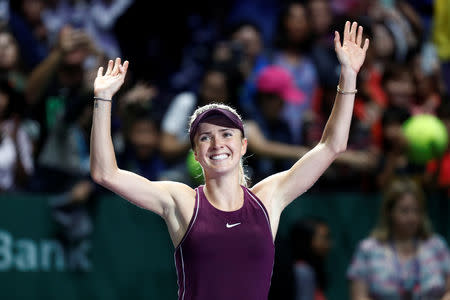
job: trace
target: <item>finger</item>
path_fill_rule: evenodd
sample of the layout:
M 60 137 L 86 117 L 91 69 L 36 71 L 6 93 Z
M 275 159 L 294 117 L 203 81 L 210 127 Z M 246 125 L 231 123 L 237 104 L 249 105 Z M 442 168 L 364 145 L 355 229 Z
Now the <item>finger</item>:
M 97 77 L 101 77 L 103 73 L 103 67 L 100 67 L 98 70 Z
M 370 39 L 366 38 L 364 43 L 363 50 L 365 52 L 366 52 L 369 46 L 369 40 Z
M 356 40 L 357 24 L 356 22 L 353 22 L 351 27 L 350 36 L 350 41 L 355 42 Z
M 119 70 L 119 66 L 121 63 L 121 62 L 120 58 L 116 58 L 114 65 L 114 67 L 111 73 L 112 76 L 114 76 L 118 74 Z
M 341 47 L 340 36 L 338 31 L 335 31 L 335 35 L 334 40 L 335 49 L 339 48 Z
M 358 29 L 356 41 L 356 44 L 359 46 L 361 46 L 363 31 L 363 27 L 361 26 L 359 26 Z
M 110 75 L 113 67 L 113 61 L 111 60 L 109 60 L 108 65 L 107 71 L 106 71 L 105 75 Z
M 124 73 L 124 77 L 126 75 L 129 64 L 130 63 L 126 60 L 123 65 Z
M 346 21 L 344 29 L 343 39 L 344 41 L 349 39 L 350 31 L 350 22 L 348 21 Z

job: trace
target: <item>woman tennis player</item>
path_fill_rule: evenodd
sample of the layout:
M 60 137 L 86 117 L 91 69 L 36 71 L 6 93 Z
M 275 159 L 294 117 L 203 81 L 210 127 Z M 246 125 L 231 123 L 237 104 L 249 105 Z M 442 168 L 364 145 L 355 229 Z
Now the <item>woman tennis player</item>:
M 109 62 L 106 72 L 100 66 L 94 85 L 95 100 L 91 140 L 91 175 L 95 181 L 133 203 L 160 215 L 165 221 L 174 246 L 179 289 L 178 294 L 179 299 L 214 300 L 247 299 L 267 299 L 271 278 L 274 259 L 274 241 L 282 211 L 294 200 L 311 187 L 337 156 L 346 149 L 353 109 L 357 74 L 364 61 L 369 44 L 368 39 L 362 41 L 363 28 L 356 23 L 346 22 L 341 44 L 339 33 L 335 32 L 335 49 L 341 65 L 341 74 L 334 106 L 319 143 L 288 170 L 268 177 L 251 188 L 247 188 L 241 161 L 247 147 L 242 120 L 236 112 L 228 106 L 215 104 L 198 108 L 191 118 L 189 133 L 195 157 L 203 168 L 205 184 L 194 189 L 182 183 L 167 181 L 153 182 L 117 167 L 110 131 L 111 99 L 123 83 L 129 64 L 127 60 L 122 64 L 120 58 Z

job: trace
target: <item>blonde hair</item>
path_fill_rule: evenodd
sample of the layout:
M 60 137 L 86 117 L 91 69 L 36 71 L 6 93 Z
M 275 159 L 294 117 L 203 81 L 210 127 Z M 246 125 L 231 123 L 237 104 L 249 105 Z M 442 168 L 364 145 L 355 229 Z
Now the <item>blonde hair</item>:
M 211 103 L 197 108 L 191 116 L 189 121 L 188 128 L 188 133 L 190 133 L 192 124 L 199 115 L 204 112 L 208 110 L 217 108 L 222 109 L 224 109 L 231 112 L 238 117 L 241 122 L 243 122 L 242 118 L 237 112 L 235 109 L 227 105 L 220 103 Z M 244 186 L 247 187 L 249 186 L 250 179 L 246 172 L 244 168 L 243 160 L 241 157 L 239 167 L 239 184 Z M 244 134 L 241 138 L 245 138 Z M 202 171 L 204 174 L 203 170 L 202 168 Z M 195 146 L 194 144 L 193 147 Z
M 389 185 L 384 194 L 378 223 L 372 232 L 371 236 L 384 243 L 392 237 L 392 213 L 399 200 L 406 194 L 412 194 L 417 201 L 419 205 L 421 221 L 419 227 L 416 237 L 423 239 L 429 238 L 432 234 L 431 224 L 427 214 L 426 208 L 425 197 L 420 185 L 410 178 L 397 178 Z

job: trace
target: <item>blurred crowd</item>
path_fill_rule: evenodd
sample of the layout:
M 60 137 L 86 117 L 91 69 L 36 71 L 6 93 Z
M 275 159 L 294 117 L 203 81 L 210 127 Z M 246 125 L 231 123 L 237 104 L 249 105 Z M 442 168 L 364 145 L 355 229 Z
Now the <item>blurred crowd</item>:
M 195 1 L 158 3 L 129 0 L 0 0 L 0 192 L 25 192 L 50 194 L 55 218 L 60 224 L 68 245 L 75 245 L 92 232 L 92 205 L 84 205 L 97 194 L 106 192 L 93 183 L 89 175 L 89 150 L 93 100 L 93 82 L 99 66 L 105 66 L 110 58 L 121 57 L 131 63 L 123 89 L 113 100 L 112 135 L 119 167 L 139 174 L 151 180 L 176 180 L 195 186 L 201 183 L 201 174 L 196 173 L 187 132 L 188 117 L 198 106 L 213 102 L 224 102 L 238 109 L 244 119 L 249 145 L 244 164 L 253 183 L 270 174 L 284 170 L 318 143 L 334 101 L 340 70 L 333 43 L 334 31 L 342 32 L 345 20 L 356 21 L 364 27 L 364 35 L 371 40 L 365 63 L 358 76 L 357 92 L 348 148 L 314 185 L 311 192 L 346 191 L 368 193 L 384 190 L 395 178 L 407 176 L 423 187 L 450 197 L 450 149 L 423 163 L 412 162 L 408 154 L 409 145 L 403 129 L 404 122 L 414 115 L 429 114 L 438 117 L 450 133 L 450 3 L 446 0 L 319 0 L 279 1 L 275 0 Z M 328 229 L 323 221 L 311 220 L 296 229 L 297 234 L 312 234 L 312 224 Z M 304 277 L 310 271 L 304 265 L 311 252 L 297 258 L 296 272 Z M 368 275 L 356 260 L 348 274 L 354 280 Z M 313 262 L 319 270 L 318 286 L 324 288 L 326 284 L 320 259 Z M 440 240 L 433 240 L 437 247 L 443 247 Z
M 449 192 L 450 158 L 449 151 L 430 162 L 419 164 L 409 161 L 408 142 L 401 127 L 410 116 L 424 113 L 435 115 L 450 127 L 449 88 L 450 33 L 446 20 L 450 15 L 447 1 L 341 1 L 327 0 L 279 1 L 219 1 L 213 5 L 206 0 L 182 5 L 176 10 L 166 4 L 151 4 L 128 0 L 22 0 L 17 1 L 0 1 L 0 76 L 0 190 L 41 192 L 68 195 L 67 201 L 84 201 L 100 189 L 91 183 L 89 175 L 89 139 L 92 110 L 93 81 L 98 67 L 119 56 L 130 61 L 130 73 L 124 88 L 114 101 L 113 118 L 113 138 L 119 166 L 154 180 L 163 179 L 178 180 L 195 186 L 200 182 L 189 162 L 190 146 L 187 136 L 187 118 L 197 106 L 213 102 L 224 102 L 238 109 L 245 119 L 249 148 L 245 162 L 249 176 L 256 182 L 270 174 L 286 169 L 318 142 L 334 101 L 340 68 L 333 47 L 334 30 L 341 31 L 345 20 L 357 20 L 364 28 L 364 34 L 372 41 L 365 63 L 358 77 L 358 91 L 347 152 L 341 155 L 312 190 L 343 190 L 361 192 L 376 191 L 398 175 L 412 176 L 429 187 Z

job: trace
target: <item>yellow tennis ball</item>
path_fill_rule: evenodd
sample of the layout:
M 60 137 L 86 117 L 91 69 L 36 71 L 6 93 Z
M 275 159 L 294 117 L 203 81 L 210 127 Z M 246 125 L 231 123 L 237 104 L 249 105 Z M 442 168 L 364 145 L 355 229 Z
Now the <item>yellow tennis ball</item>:
M 203 172 L 202 168 L 198 161 L 195 160 L 194 151 L 190 150 L 186 158 L 186 165 L 188 172 L 197 184 L 202 184 L 204 183 L 204 179 Z
M 410 117 L 403 125 L 403 131 L 409 143 L 409 150 L 408 152 L 410 160 L 414 163 L 419 164 L 424 164 L 433 158 L 441 156 L 446 150 L 448 143 L 448 134 L 445 126 L 442 121 L 433 115 L 423 114 Z

